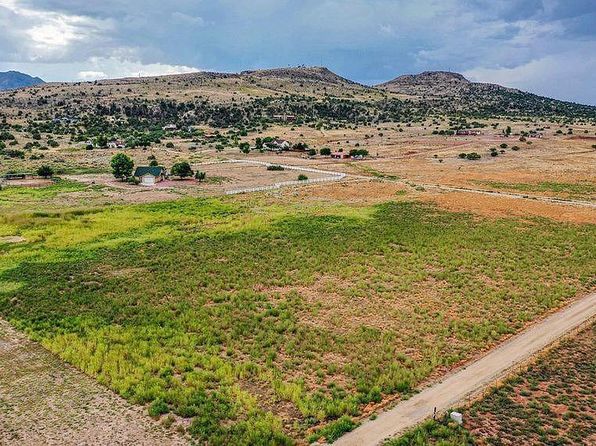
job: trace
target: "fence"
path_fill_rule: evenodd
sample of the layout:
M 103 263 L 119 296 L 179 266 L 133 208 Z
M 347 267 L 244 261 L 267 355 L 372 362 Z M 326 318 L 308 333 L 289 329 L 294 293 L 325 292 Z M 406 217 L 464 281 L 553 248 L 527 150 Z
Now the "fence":
M 321 178 L 280 182 L 272 185 L 263 186 L 259 186 L 248 188 L 230 190 L 225 192 L 228 195 L 256 192 L 280 189 L 282 187 L 320 183 L 335 181 L 339 181 L 346 177 L 346 174 L 339 172 L 328 171 L 305 167 L 289 165 L 252 160 L 243 160 L 234 159 L 230 160 L 212 161 L 199 164 L 197 167 L 208 165 L 232 163 L 240 163 L 261 165 L 266 167 L 271 166 L 279 166 L 285 169 L 290 170 L 320 174 L 329 176 Z
M 347 175 L 340 172 L 328 171 L 298 166 L 280 164 L 261 161 L 251 160 L 243 160 L 234 159 L 230 160 L 226 160 L 206 162 L 197 165 L 197 167 L 204 165 L 224 164 L 229 163 L 241 163 L 261 165 L 266 167 L 271 166 L 279 166 L 285 168 L 283 169 L 308 172 L 328 175 L 345 177 Z
M 249 188 L 232 190 L 226 191 L 227 195 L 255 192 L 280 189 L 280 188 L 288 186 L 305 185 L 316 183 L 330 182 L 335 181 L 339 181 L 345 177 L 345 174 L 332 175 L 334 176 L 315 179 L 303 180 L 288 181 L 284 182 L 276 183 L 272 185 L 265 186 L 261 186 Z

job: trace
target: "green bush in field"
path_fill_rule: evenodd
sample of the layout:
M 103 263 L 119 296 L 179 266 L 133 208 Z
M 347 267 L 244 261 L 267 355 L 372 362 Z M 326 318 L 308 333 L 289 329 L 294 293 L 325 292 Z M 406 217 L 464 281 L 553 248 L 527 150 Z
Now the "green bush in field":
M 158 398 L 151 404 L 148 410 L 150 416 L 156 417 L 157 416 L 168 413 L 169 412 L 169 408 L 167 404 L 160 398 Z
M 37 175 L 45 178 L 49 178 L 53 176 L 54 175 L 54 171 L 52 167 L 47 165 L 42 165 L 36 170 Z
M 309 442 L 314 442 L 320 439 L 320 438 L 324 438 L 327 442 L 331 443 L 339 438 L 344 434 L 353 430 L 357 425 L 350 417 L 346 416 L 342 416 L 342 417 L 326 426 L 310 436 L 309 438 Z
M 183 178 L 192 177 L 194 173 L 188 161 L 182 161 L 174 164 L 171 169 L 171 174 L 178 177 Z

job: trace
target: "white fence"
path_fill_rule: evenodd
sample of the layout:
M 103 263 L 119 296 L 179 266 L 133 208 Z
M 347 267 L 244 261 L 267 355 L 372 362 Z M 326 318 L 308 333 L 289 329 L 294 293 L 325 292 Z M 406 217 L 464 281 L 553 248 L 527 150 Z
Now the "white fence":
M 346 175 L 345 173 L 329 171 L 305 167 L 266 162 L 253 160 L 242 160 L 234 159 L 230 160 L 214 161 L 202 163 L 196 166 L 232 163 L 241 163 L 261 165 L 266 167 L 273 166 L 279 166 L 286 170 L 290 170 L 306 172 L 324 175 L 328 175 L 327 177 L 303 180 L 298 180 L 281 182 L 271 185 L 231 190 L 224 192 L 229 195 L 256 192 L 280 189 L 280 188 L 290 186 L 304 185 L 329 182 L 342 180 Z
M 197 167 L 204 165 L 210 165 L 230 163 L 241 163 L 261 165 L 266 167 L 271 166 L 279 166 L 285 169 L 315 173 L 336 176 L 340 176 L 343 178 L 346 174 L 340 172 L 328 171 L 323 170 L 304 167 L 300 166 L 288 165 L 252 160 L 243 160 L 234 159 L 230 160 L 212 161 L 198 164 Z
M 345 177 L 345 173 L 328 177 L 313 179 L 288 181 L 276 183 L 272 185 L 265 186 L 261 186 L 249 188 L 232 190 L 226 191 L 227 195 L 255 192 L 263 191 L 280 189 L 280 188 L 288 186 L 305 185 L 317 183 L 322 183 L 326 182 L 339 181 Z

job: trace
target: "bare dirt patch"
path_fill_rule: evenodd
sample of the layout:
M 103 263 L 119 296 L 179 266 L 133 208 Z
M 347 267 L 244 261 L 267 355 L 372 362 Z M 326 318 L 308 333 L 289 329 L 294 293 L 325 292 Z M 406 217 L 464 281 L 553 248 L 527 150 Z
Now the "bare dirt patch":
M 588 207 L 551 203 L 501 196 L 485 195 L 468 192 L 434 192 L 418 195 L 421 199 L 432 202 L 445 209 L 460 212 L 469 212 L 483 216 L 494 218 L 513 217 L 517 218 L 538 217 L 543 217 L 562 222 L 596 224 L 596 209 Z
M 14 180 L 6 181 L 4 184 L 8 186 L 12 186 L 29 187 L 33 188 L 38 187 L 43 187 L 48 186 L 53 184 L 52 179 L 45 179 L 33 178 L 31 179 L 26 179 Z
M 5 237 L 0 237 L 0 243 L 3 243 L 12 244 L 25 242 L 27 240 L 23 237 L 19 236 L 3 236 Z
M 87 376 L 68 366 L 42 347 L 24 337 L 4 321 L 0 321 L 0 408 L 0 444 L 39 445 L 152 445 L 183 445 L 189 442 L 171 432 L 167 432 L 149 417 L 142 408 L 131 406 Z
M 404 185 L 396 183 L 382 182 L 374 180 L 359 180 L 346 182 L 329 184 L 323 187 L 312 187 L 301 189 L 298 193 L 298 197 L 311 198 L 334 201 L 339 201 L 349 203 L 359 203 L 367 205 L 384 202 L 390 200 L 394 200 L 407 194 L 411 189 Z

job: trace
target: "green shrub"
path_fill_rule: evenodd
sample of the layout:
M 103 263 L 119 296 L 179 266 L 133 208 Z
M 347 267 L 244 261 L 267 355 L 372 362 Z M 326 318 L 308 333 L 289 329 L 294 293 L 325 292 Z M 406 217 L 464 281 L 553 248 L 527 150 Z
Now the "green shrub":
M 171 174 L 175 176 L 177 176 L 181 178 L 192 177 L 194 173 L 190 165 L 187 161 L 183 161 L 176 163 L 172 166 L 171 170 Z
M 346 433 L 351 431 L 359 425 L 353 421 L 349 416 L 343 416 L 335 421 L 330 423 L 313 434 L 309 438 L 309 442 L 314 442 L 322 438 L 324 438 L 327 442 L 332 443 Z
M 167 404 L 161 398 L 157 398 L 157 399 L 153 401 L 148 410 L 149 415 L 153 417 L 156 417 L 169 412 L 169 408 Z
M 53 176 L 54 172 L 53 168 L 51 166 L 45 165 L 41 165 L 37 170 L 37 175 L 46 178 Z

